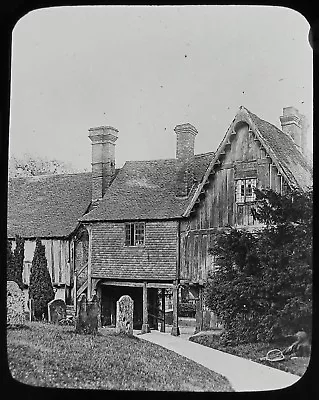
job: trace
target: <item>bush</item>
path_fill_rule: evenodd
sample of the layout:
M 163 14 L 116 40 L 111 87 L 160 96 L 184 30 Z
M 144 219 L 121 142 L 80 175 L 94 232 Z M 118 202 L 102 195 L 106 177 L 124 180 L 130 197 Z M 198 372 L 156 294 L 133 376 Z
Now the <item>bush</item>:
M 180 317 L 187 317 L 194 318 L 196 313 L 196 308 L 195 304 L 185 302 L 181 302 L 178 306 L 178 312 Z
M 283 335 L 292 334 L 300 330 L 311 331 L 312 303 L 312 192 L 302 193 L 294 191 L 282 196 L 270 190 L 257 191 L 258 206 L 254 214 L 257 219 L 266 224 L 263 229 L 254 233 L 244 230 L 232 229 L 217 236 L 212 252 L 219 267 L 211 276 L 205 291 L 206 304 L 221 318 L 225 330 L 221 338 L 224 343 L 231 344 L 250 342 L 276 340 Z
M 54 299 L 55 296 L 49 272 L 47 268 L 47 261 L 45 255 L 45 246 L 41 244 L 41 240 L 37 238 L 36 241 L 36 245 L 33 259 L 32 264 L 30 276 L 29 297 L 33 299 L 34 303 L 34 315 L 37 320 L 41 320 L 43 315 L 47 320 L 47 306 L 50 301 Z
M 12 245 L 11 241 L 7 240 L 7 281 L 13 281 L 17 283 L 22 291 L 24 287 L 22 276 L 23 271 L 24 251 L 24 239 L 17 235 L 15 239 L 16 245 L 14 252 L 12 254 Z

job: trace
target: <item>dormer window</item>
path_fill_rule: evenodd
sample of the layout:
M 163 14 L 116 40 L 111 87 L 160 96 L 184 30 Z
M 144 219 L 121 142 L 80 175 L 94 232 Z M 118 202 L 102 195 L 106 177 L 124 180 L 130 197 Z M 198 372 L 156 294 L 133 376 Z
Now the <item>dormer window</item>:
M 125 246 L 139 246 L 144 245 L 145 239 L 145 223 L 143 222 L 141 223 L 125 223 Z

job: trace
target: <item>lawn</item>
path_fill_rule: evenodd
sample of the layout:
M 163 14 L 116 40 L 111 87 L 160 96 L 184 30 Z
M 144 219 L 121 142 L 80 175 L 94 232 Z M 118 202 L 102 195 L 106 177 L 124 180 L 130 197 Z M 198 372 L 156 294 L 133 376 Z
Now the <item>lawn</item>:
M 94 389 L 132 390 L 185 391 L 233 391 L 228 381 L 224 377 L 201 366 L 192 361 L 154 344 L 145 341 L 137 337 L 125 337 L 107 329 L 101 329 L 96 337 L 75 334 L 74 327 L 60 326 L 37 322 L 27 323 L 25 328 L 7 330 L 8 344 L 8 356 L 9 368 L 13 377 L 17 380 L 30 385 L 44 387 Z
M 266 361 L 260 361 L 260 358 L 265 357 L 268 351 L 275 349 L 278 349 L 282 351 L 294 341 L 294 339 L 288 338 L 280 342 L 274 343 L 258 343 L 242 344 L 234 346 L 226 346 L 219 343 L 219 336 L 211 333 L 207 334 L 204 333 L 190 338 L 189 340 L 200 344 L 209 347 L 235 355 L 275 368 L 301 376 L 305 373 L 309 363 L 310 357 L 301 357 L 274 362 Z

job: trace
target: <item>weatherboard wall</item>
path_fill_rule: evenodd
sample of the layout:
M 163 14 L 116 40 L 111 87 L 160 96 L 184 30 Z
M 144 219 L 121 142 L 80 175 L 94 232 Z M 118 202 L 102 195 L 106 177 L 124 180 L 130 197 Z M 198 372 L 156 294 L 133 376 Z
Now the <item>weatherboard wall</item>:
M 62 285 L 70 285 L 71 274 L 70 265 L 69 241 L 57 239 L 42 239 L 41 242 L 45 247 L 45 254 L 47 262 L 47 267 L 51 278 L 52 284 L 57 286 Z M 24 250 L 23 283 L 28 286 L 30 282 L 30 276 L 35 247 L 35 239 L 25 239 Z M 12 251 L 15 247 L 15 241 L 12 241 Z
M 251 204 L 238 205 L 235 201 L 235 179 L 257 178 L 257 187 L 271 188 L 280 193 L 285 184 L 276 167 L 267 153 L 253 133 L 246 128 L 242 128 L 230 138 L 230 143 L 224 148 L 224 154 L 220 158 L 221 163 L 209 177 L 209 183 L 204 187 L 204 191 L 189 218 L 181 223 L 181 249 L 180 256 L 181 260 L 180 273 L 181 278 L 193 283 L 199 283 L 206 280 L 208 271 L 214 267 L 213 257 L 209 254 L 209 250 L 213 245 L 215 235 L 226 226 L 249 227 L 258 226 L 251 216 Z

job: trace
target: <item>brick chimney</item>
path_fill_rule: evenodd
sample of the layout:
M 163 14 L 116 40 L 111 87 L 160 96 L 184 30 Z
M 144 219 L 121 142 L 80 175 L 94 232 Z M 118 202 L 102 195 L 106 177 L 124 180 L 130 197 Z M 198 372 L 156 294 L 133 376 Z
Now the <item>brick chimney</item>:
M 176 195 L 179 197 L 184 197 L 188 196 L 190 190 L 194 182 L 194 150 L 195 138 L 198 132 L 195 127 L 188 123 L 185 124 L 177 125 L 174 130 L 176 134 L 176 148 L 177 170 L 177 190 Z
M 92 143 L 92 201 L 101 199 L 114 177 L 115 173 L 115 143 L 118 137 L 118 130 L 110 126 L 102 126 L 89 129 L 89 137 Z
M 300 114 L 298 110 L 294 107 L 287 107 L 283 109 L 283 114 L 280 118 L 281 125 L 282 131 L 291 137 L 296 145 L 298 149 L 301 153 L 305 153 L 306 145 L 306 141 L 307 135 L 306 135 L 308 124 L 304 115 Z

